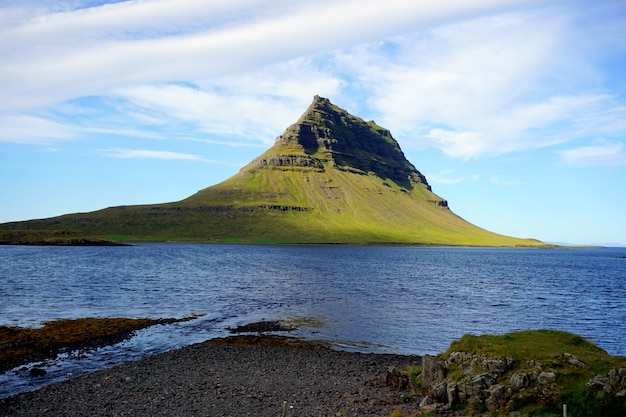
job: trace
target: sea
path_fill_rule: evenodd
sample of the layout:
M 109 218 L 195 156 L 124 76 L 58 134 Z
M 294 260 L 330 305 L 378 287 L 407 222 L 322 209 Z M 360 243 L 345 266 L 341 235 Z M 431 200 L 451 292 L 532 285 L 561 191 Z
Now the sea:
M 302 326 L 288 335 L 326 341 L 339 350 L 377 353 L 434 354 L 445 351 L 452 341 L 466 334 L 497 334 L 526 329 L 559 329 L 579 334 L 613 355 L 626 356 L 626 248 L 505 248 L 319 245 L 244 245 L 144 243 L 114 247 L 0 246 L 0 325 L 36 327 L 58 318 L 108 317 L 193 318 L 187 321 L 151 327 L 140 331 L 121 343 L 88 351 L 65 352 L 52 360 L 19 367 L 0 375 L 0 398 L 40 388 L 45 385 L 212 338 L 229 335 L 229 328 L 264 320 L 285 320 Z M 36 366 L 48 371 L 42 376 L 32 377 L 27 370 Z

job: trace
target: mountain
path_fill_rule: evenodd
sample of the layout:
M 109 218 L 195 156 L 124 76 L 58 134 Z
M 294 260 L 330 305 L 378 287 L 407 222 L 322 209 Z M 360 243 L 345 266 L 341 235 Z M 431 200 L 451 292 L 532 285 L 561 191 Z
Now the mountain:
M 316 96 L 313 102 L 296 123 L 288 127 L 271 148 L 245 166 L 235 175 L 219 184 L 208 187 L 185 199 L 172 203 L 113 207 L 89 213 L 70 214 L 53 218 L 1 224 L 0 229 L 57 230 L 79 230 L 87 234 L 118 240 L 157 241 L 304 243 L 409 244 L 496 246 L 542 246 L 540 241 L 509 237 L 486 231 L 462 219 L 449 209 L 447 201 L 433 193 L 426 179 L 406 158 L 390 132 L 371 121 L 367 122 L 332 104 L 328 99 Z

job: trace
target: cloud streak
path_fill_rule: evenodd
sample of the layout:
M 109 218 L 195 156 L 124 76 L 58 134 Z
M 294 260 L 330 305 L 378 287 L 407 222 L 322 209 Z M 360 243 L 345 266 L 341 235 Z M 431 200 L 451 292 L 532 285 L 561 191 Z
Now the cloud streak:
M 5 59 L 0 64 L 1 115 L 11 128 L 0 140 L 24 143 L 43 143 L 85 137 L 97 130 L 132 137 L 143 135 L 179 137 L 182 130 L 189 139 L 220 143 L 250 141 L 250 145 L 268 145 L 309 104 L 312 94 L 321 94 L 359 114 L 373 118 L 391 130 L 404 148 L 436 147 L 452 158 L 467 160 L 553 146 L 596 133 L 613 140 L 626 132 L 626 107 L 614 97 L 598 89 L 597 74 L 590 63 L 597 54 L 596 46 L 583 43 L 571 8 L 559 8 L 559 1 L 546 8 L 531 0 L 409 3 L 402 0 L 287 1 L 245 0 L 222 2 L 152 0 L 114 3 L 98 7 L 75 7 L 81 2 L 57 3 L 53 13 L 16 2 L 0 16 L 0 52 Z M 77 118 L 63 112 L 63 106 L 76 97 L 106 97 L 116 102 L 106 110 L 115 113 L 115 120 L 92 119 L 90 128 L 76 124 Z M 62 110 L 46 112 L 52 105 Z M 31 125 L 18 120 L 32 118 Z
M 400 0 L 393 0 L 382 3 L 374 0 L 316 1 L 288 2 L 284 0 L 275 2 L 260 1 L 250 2 L 209 3 L 193 0 L 159 1 L 127 2 L 43 16 L 15 22 L 0 31 L 0 51 L 6 59 L 0 68 L 0 88 L 9 99 L 2 102 L 0 109 L 13 110 L 47 105 L 79 95 L 100 94 L 115 86 L 149 82 L 164 82 L 178 79 L 219 77 L 334 48 L 340 48 L 471 14 L 500 10 L 531 2 L 514 0 L 481 0 L 473 2 L 452 1 L 427 3 L 410 3 Z M 192 28 L 181 33 L 179 27 Z
M 110 149 L 105 149 L 100 152 L 105 156 L 113 158 L 132 159 L 149 159 L 172 160 L 189 160 L 200 161 L 205 160 L 200 156 L 191 154 L 168 151 L 151 150 L 141 149 L 131 149 L 114 148 Z
M 587 146 L 583 146 L 571 149 L 560 151 L 561 158 L 566 164 L 575 165 L 581 165 L 626 166 L 626 148 L 623 143 L 618 143 L 608 142 Z

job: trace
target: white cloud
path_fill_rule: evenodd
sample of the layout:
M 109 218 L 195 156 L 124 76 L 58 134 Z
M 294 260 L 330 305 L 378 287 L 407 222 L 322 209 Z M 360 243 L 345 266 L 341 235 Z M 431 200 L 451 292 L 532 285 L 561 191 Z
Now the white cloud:
M 567 14 L 553 16 L 542 11 L 500 15 L 451 24 L 435 29 L 393 39 L 391 45 L 380 43 L 366 51 L 361 50 L 361 63 L 348 62 L 352 69 L 358 72 L 361 82 L 376 85 L 370 103 L 377 111 L 376 119 L 391 130 L 404 147 L 435 146 L 451 157 L 465 159 L 499 155 L 520 150 L 547 147 L 601 130 L 612 136 L 626 133 L 626 119 L 618 116 L 626 113 L 611 95 L 596 93 L 597 74 L 590 74 L 589 63 L 581 67 L 582 56 L 591 57 L 590 51 L 573 51 L 572 35 L 576 30 Z M 383 59 L 387 49 L 393 50 L 393 59 Z
M 595 145 L 583 146 L 561 151 L 560 154 L 564 162 L 571 165 L 591 165 L 626 166 L 626 148 L 623 143 L 603 142 Z
M 21 132 L 21 142 L 49 142 L 96 132 L 132 137 L 171 138 L 219 143 L 267 145 L 289 124 L 295 121 L 317 93 L 359 115 L 370 117 L 391 130 L 403 148 L 433 146 L 455 158 L 470 159 L 550 146 L 592 133 L 611 138 L 626 132 L 626 109 L 618 99 L 587 83 L 599 81 L 590 46 L 572 42 L 584 38 L 565 9 L 533 8 L 539 2 L 482 0 L 470 3 L 460 1 L 422 2 L 359 0 L 330 1 L 240 0 L 226 2 L 143 0 L 92 7 L 81 1 L 53 2 L 48 12 L 37 2 L 10 2 L 0 15 L 0 51 L 0 91 L 4 92 L 0 107 L 14 117 L 20 109 L 54 106 L 55 112 L 30 111 L 40 115 L 36 123 L 8 124 Z M 119 101 L 114 118 L 70 117 L 68 100 L 93 94 Z M 44 113 L 50 126 L 46 133 Z M 98 114 L 97 103 L 90 112 Z
M 73 140 L 78 138 L 81 134 L 76 128 L 40 117 L 30 115 L 18 114 L 0 114 L 0 142 L 10 143 L 31 144 L 44 145 L 54 143 L 60 141 Z
M 153 159 L 176 160 L 192 160 L 199 161 L 204 159 L 201 156 L 192 154 L 183 153 L 168 151 L 137 149 L 110 148 L 101 151 L 103 155 L 114 158 L 133 159 Z
M 220 78 L 215 80 L 200 81 L 196 85 L 174 84 L 161 84 L 141 85 L 118 89 L 115 94 L 127 101 L 132 117 L 138 120 L 152 124 L 168 124 L 175 127 L 181 123 L 190 123 L 199 135 L 230 136 L 270 145 L 273 141 L 289 124 L 293 123 L 309 104 L 316 93 L 333 97 L 339 95 L 341 81 L 331 75 L 320 72 L 306 60 L 295 60 L 290 62 L 241 76 Z
M 400 33 L 430 24 L 474 14 L 500 10 L 534 2 L 530 0 L 480 0 L 471 3 L 454 0 L 424 3 L 410 3 L 403 0 L 380 1 L 376 0 L 312 1 L 260 1 L 207 2 L 196 0 L 165 1 L 156 0 L 121 3 L 54 14 L 42 14 L 30 20 L 18 20 L 0 29 L 0 55 L 4 56 L 0 69 L 0 89 L 5 97 L 0 105 L 0 109 L 21 109 L 50 104 L 80 95 L 100 94 L 121 85 L 168 82 L 174 80 L 218 77 L 253 70 L 270 64 Z M 180 27 L 189 32 L 180 33 Z
M 446 185 L 456 184 L 465 181 L 466 178 L 453 176 L 455 170 L 445 170 L 438 173 L 425 174 L 429 183 L 432 184 L 448 184 Z

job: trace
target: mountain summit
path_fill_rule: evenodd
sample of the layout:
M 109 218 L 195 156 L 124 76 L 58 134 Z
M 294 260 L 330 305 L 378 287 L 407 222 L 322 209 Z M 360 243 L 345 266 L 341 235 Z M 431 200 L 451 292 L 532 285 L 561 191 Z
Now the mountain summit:
M 425 177 L 408 161 L 391 133 L 372 121 L 366 122 L 331 103 L 328 99 L 317 96 L 299 119 L 277 138 L 274 145 L 227 180 L 204 189 L 179 202 L 162 204 L 113 207 L 94 212 L 71 214 L 53 218 L 1 224 L 0 229 L 79 230 L 87 234 L 122 240 L 295 243 L 416 244 L 495 246 L 538 246 L 541 242 L 498 235 L 468 223 L 450 210 L 446 200 L 433 193 Z
M 426 180 L 405 157 L 398 144 L 387 130 L 376 125 L 374 121 L 366 122 L 359 118 L 334 105 L 326 98 L 315 96 L 313 102 L 297 122 L 289 127 L 276 141 L 276 148 L 280 149 L 283 144 L 286 148 L 299 147 L 313 160 L 329 162 L 335 168 L 362 174 L 372 173 L 384 179 L 388 179 L 411 189 L 413 183 L 422 183 L 426 184 Z

